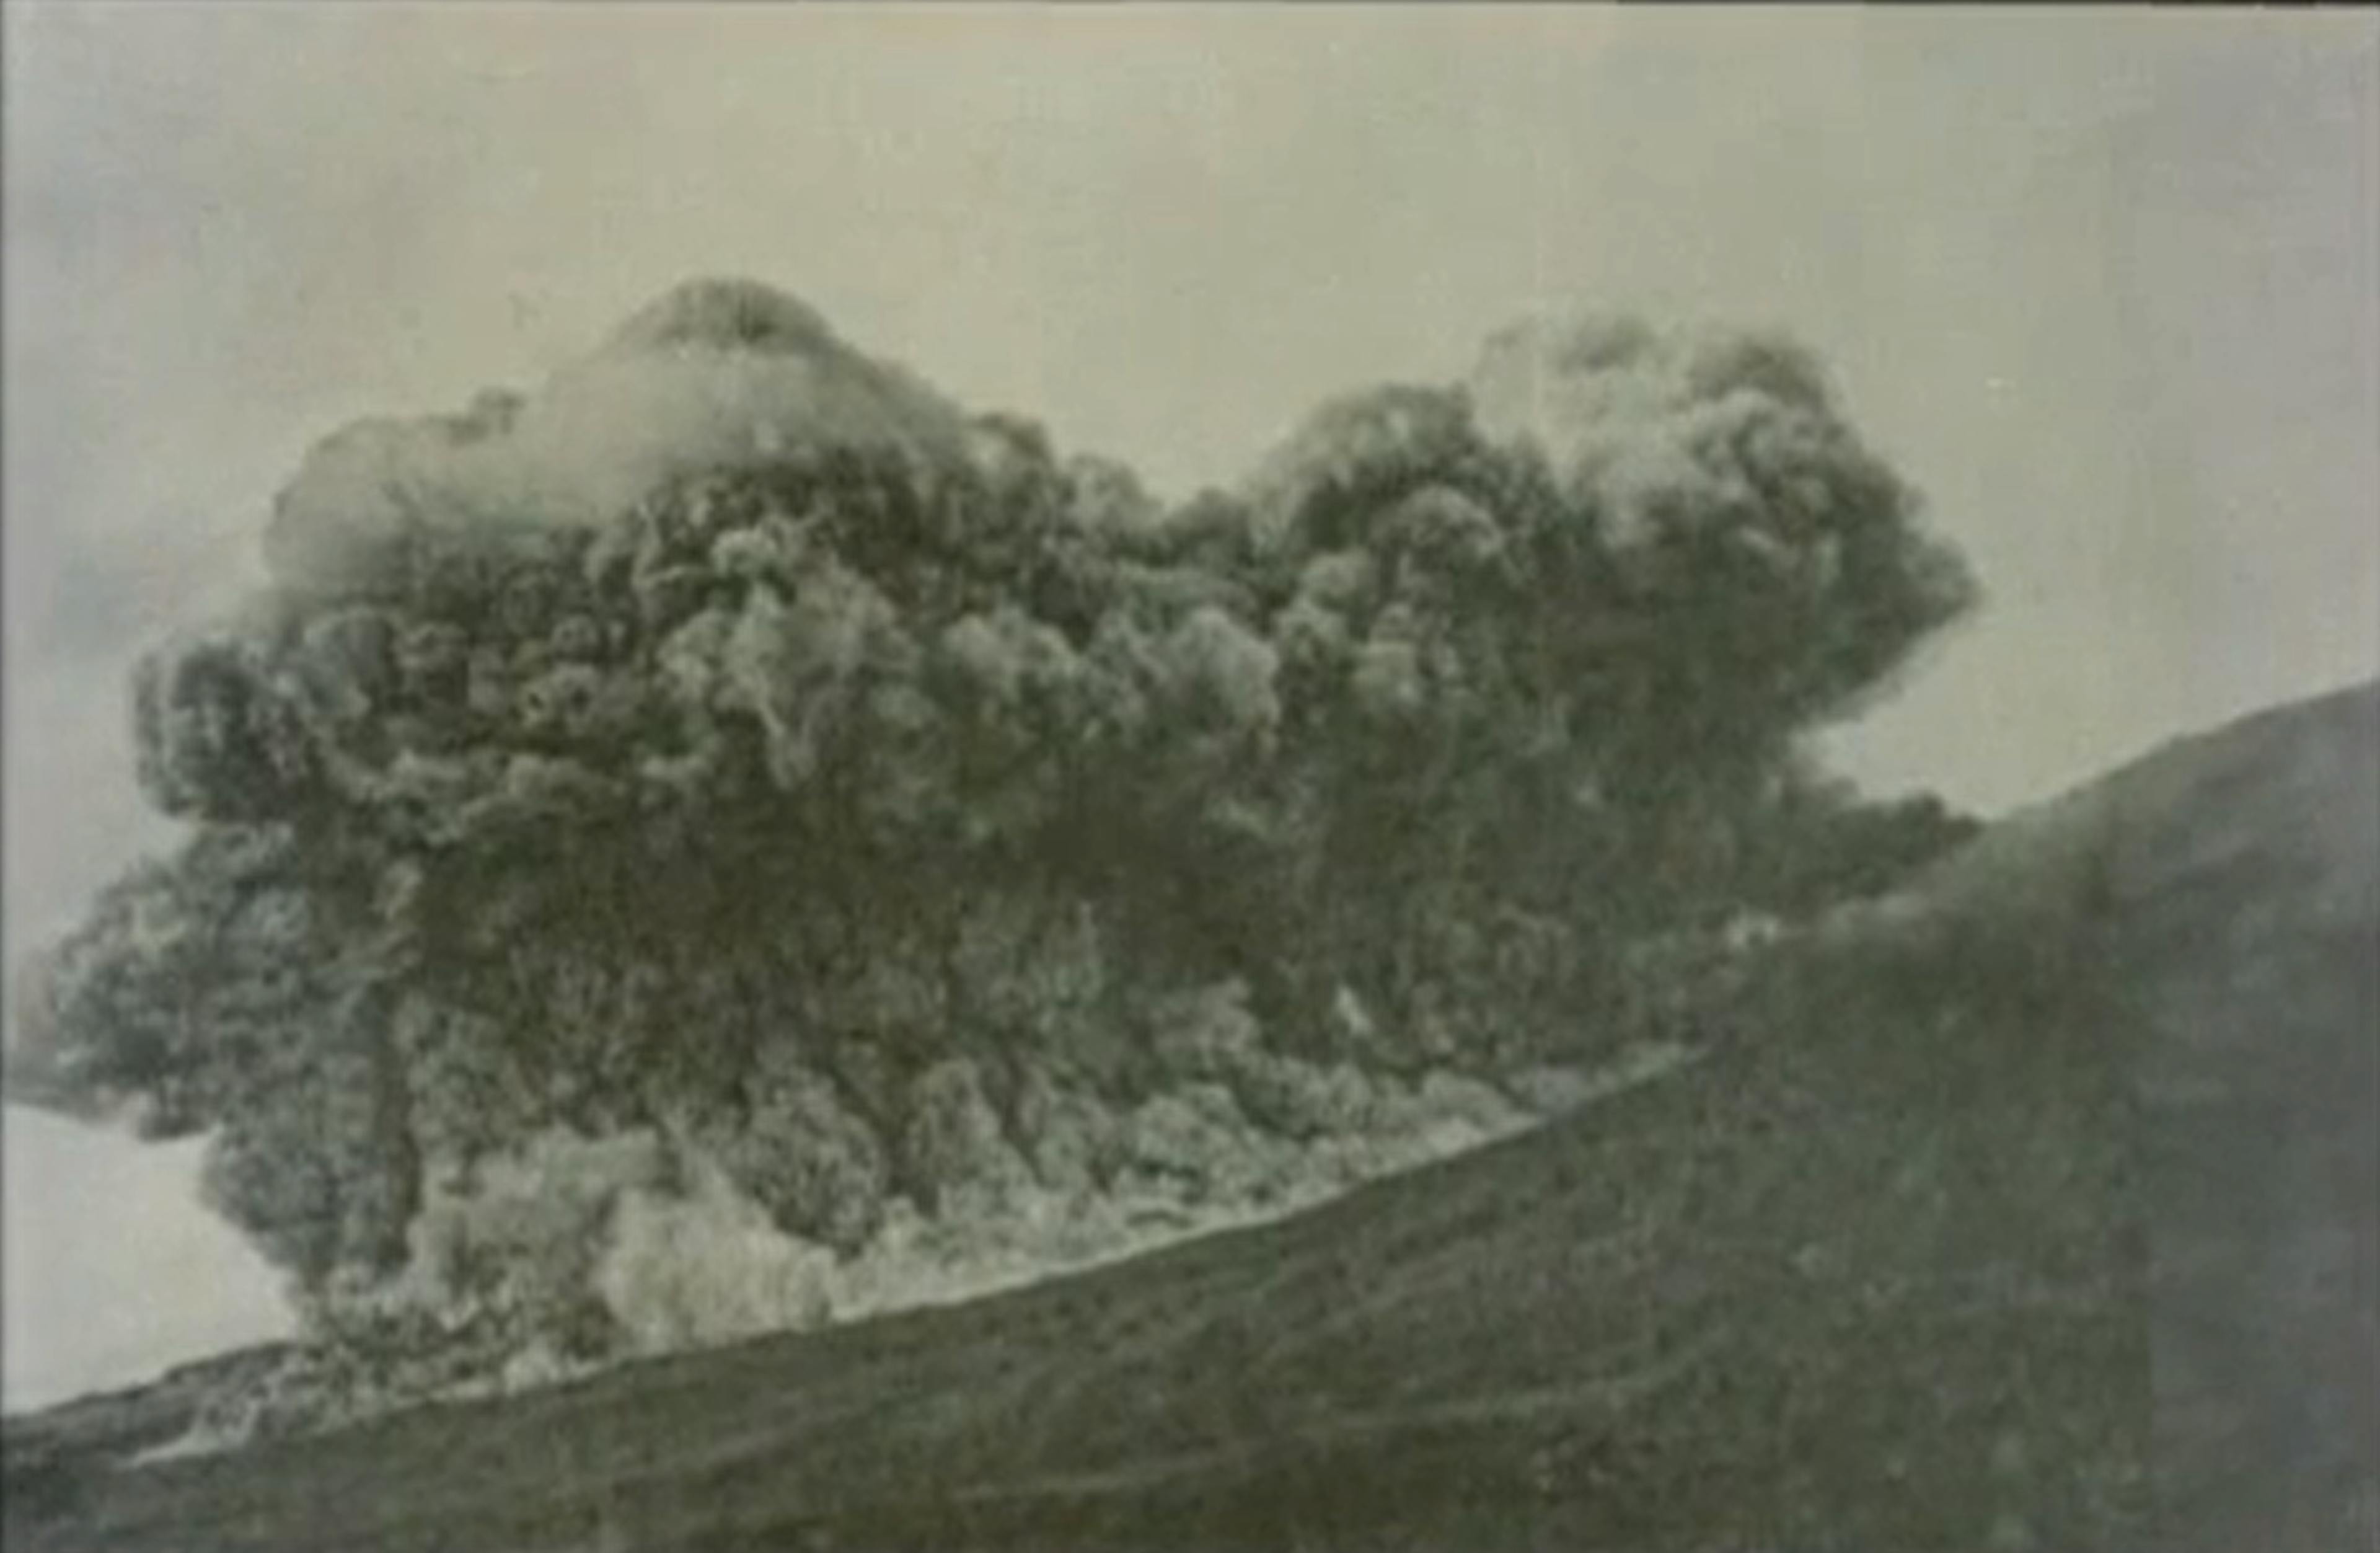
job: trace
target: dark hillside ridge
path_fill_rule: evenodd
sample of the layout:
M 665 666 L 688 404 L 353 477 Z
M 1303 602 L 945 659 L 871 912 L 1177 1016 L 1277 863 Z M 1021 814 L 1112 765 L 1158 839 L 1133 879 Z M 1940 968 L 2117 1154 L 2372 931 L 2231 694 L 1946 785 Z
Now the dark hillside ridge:
M 121 1463 L 179 1440 L 188 1433 L 212 1398 L 269 1374 L 285 1357 L 286 1345 L 269 1343 L 221 1353 L 177 1366 L 143 1384 L 79 1397 L 5 1420 L 5 1457 L 0 1457 L 0 1480 L 39 1500 L 45 1495 L 73 1494 L 108 1463 Z
M 1745 1047 L 1526 1138 L 1358 1193 L 1314 1214 L 980 1303 L 639 1367 L 514 1404 L 431 1410 L 302 1444 L 138 1470 L 105 1486 L 74 1524 L 22 1525 L 11 1548 L 726 1548 L 1725 1547 L 1759 1535 L 1790 1547 L 1949 1547 L 2003 1522 L 2051 1547 L 2103 1547 L 2138 1478 L 2144 1374 L 2136 1279 L 2108 1234 L 2110 1163 L 2095 1144 L 2108 1091 L 2064 1058 L 1991 1082 L 1989 1062 L 1947 1084 L 1914 1064 L 1876 1065 L 1864 1039 L 1827 1050 Z
M 2358 1550 L 2380 1546 L 2380 689 L 2366 687 L 2189 746 L 2190 763 L 2133 772 L 2109 871 L 2121 979 L 2141 991 L 2150 1038 L 2142 1071 L 2144 1199 L 2155 1225 L 2150 1289 L 2164 1547 L 2181 1553 L 2257 1547 Z
M 1942 869 L 1930 892 L 1957 914 L 2108 925 L 2109 977 L 2133 999 L 2143 1039 L 2134 1078 L 2141 1131 L 2138 1171 L 2147 1222 L 2161 1549 L 2369 1548 L 2380 1543 L 2380 682 L 2263 712 L 2169 745 L 2082 789 L 2004 824 Z

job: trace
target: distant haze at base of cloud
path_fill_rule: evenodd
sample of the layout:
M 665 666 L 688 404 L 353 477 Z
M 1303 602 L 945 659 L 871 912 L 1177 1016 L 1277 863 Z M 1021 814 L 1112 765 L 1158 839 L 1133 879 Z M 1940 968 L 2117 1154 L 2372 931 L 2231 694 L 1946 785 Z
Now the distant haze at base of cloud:
M 5 1342 L 0 1342 L 0 1404 L 14 1412 L 80 1394 L 145 1382 L 173 1366 L 216 1352 L 289 1335 L 293 1322 L 276 1277 L 230 1228 L 200 1208 L 196 1188 L 200 1143 L 157 1146 L 12 1105 L 0 1117 L 6 1167 L 5 1259 Z

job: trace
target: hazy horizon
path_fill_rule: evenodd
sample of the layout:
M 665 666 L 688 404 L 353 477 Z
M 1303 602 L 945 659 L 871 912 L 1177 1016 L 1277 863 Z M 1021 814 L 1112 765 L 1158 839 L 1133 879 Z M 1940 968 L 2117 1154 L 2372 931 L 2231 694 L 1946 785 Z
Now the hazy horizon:
M 1489 332 L 1524 312 L 1580 308 L 1786 329 L 1834 370 L 1856 422 L 1914 483 L 1982 578 L 1985 604 L 1881 707 L 1828 745 L 1842 770 L 1880 791 L 1927 787 L 1985 814 L 2046 797 L 2177 734 L 2380 673 L 2380 18 L 2369 13 L 1130 6 L 1062 8 L 165 6 L 50 5 L 6 11 L 6 935 L 11 961 L 167 828 L 140 807 L 130 768 L 123 675 L 140 643 L 240 584 L 274 493 L 315 438 L 358 416 L 456 409 L 487 385 L 531 386 L 664 288 L 694 275 L 747 275 L 803 296 L 859 348 L 902 361 L 973 409 L 1013 409 L 1047 423 L 1061 446 L 1121 457 L 1170 495 L 1236 478 L 1319 399 L 1377 382 L 1458 380 Z M 10 1192 L 9 1245 L 102 1212 Z M 10 1352 L 73 1298 L 18 1300 L 11 1254 Z

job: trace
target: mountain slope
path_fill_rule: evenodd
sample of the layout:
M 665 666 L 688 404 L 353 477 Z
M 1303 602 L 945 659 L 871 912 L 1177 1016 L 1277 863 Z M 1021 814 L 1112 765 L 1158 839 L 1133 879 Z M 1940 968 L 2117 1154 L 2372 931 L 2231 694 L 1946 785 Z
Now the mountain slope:
M 245 1457 L 164 1465 L 108 1484 L 70 1534 L 27 1535 L 26 1547 L 1723 1547 L 1755 1533 L 1808 1538 L 1856 1528 L 1860 1546 L 1936 1546 L 1942 1533 L 2046 1509 L 2051 1547 L 2107 1520 L 2136 1449 L 2140 1359 L 2121 1267 L 2096 1265 L 2103 1208 L 2076 1181 L 2105 1169 L 2070 1145 L 2080 1125 L 1993 1169 L 2011 1123 L 2042 1132 L 2063 1082 L 1947 1117 L 1888 1082 L 1848 1094 L 1803 1060 L 1745 1051 L 1695 1077 L 1646 1087 L 1542 1135 L 1359 1194 L 1320 1213 L 992 1302 L 642 1368 L 506 1406 L 458 1408 Z
M 2109 984 L 2123 989 L 2138 1031 L 2136 1177 L 2146 1223 L 2160 1549 L 2368 1548 L 2380 1542 L 2380 685 L 2368 684 L 2260 714 L 2170 745 L 2095 783 L 1998 825 L 1930 880 L 1916 915 L 1974 923 L 2022 921 L 2102 935 Z
M 2134 772 L 2129 823 L 2115 829 L 2110 872 L 2123 977 L 2141 991 L 2150 1037 L 2140 1076 L 2143 1094 L 2142 1179 L 2155 1229 L 2150 1282 L 2160 1485 L 2168 1549 L 2368 1548 L 2380 1544 L 2380 695 L 2367 687 L 2192 746 L 2190 765 Z
M 2369 1450 L 2370 1284 L 2370 946 L 2380 917 L 2371 832 L 2373 692 L 2293 708 L 2141 762 L 2047 816 L 2025 817 L 1933 883 L 1929 931 L 1865 931 L 1779 960 L 1711 1017 L 1708 1057 L 1528 1136 L 1360 1192 L 1316 1213 L 980 1302 L 651 1364 L 517 1400 L 427 1411 L 336 1437 L 49 1484 L 49 1512 L 11 1505 L 11 1549 L 1462 1548 L 1746 1549 L 2348 1547 Z M 2178 1519 L 2149 1529 L 2152 1466 Z M 2293 1327 L 2261 1315 L 2288 1291 Z

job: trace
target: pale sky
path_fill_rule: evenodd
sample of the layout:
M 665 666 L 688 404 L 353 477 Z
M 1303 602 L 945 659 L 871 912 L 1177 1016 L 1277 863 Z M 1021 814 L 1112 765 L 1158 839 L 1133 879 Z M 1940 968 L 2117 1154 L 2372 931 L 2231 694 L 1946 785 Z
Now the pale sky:
M 1172 495 L 1234 478 L 1319 398 L 1381 380 L 1457 380 L 1488 333 L 1523 312 L 1574 306 L 1789 329 L 1834 365 L 1855 419 L 1918 486 L 1983 578 L 1986 605 L 1883 709 L 1833 741 L 1842 767 L 1883 789 L 1925 786 L 1987 813 L 2047 795 L 2175 733 L 2380 670 L 2380 14 L 2296 11 L 1155 7 L 252 6 L 208 5 L 8 6 L 6 92 L 6 936 L 11 952 L 49 933 L 148 838 L 126 754 L 122 672 L 139 641 L 237 583 L 273 493 L 313 438 L 358 414 L 457 408 L 483 385 L 529 386 L 652 296 L 690 275 L 745 274 L 804 296 L 863 349 L 903 361 L 966 403 L 1038 417 L 1065 446 L 1122 456 Z

